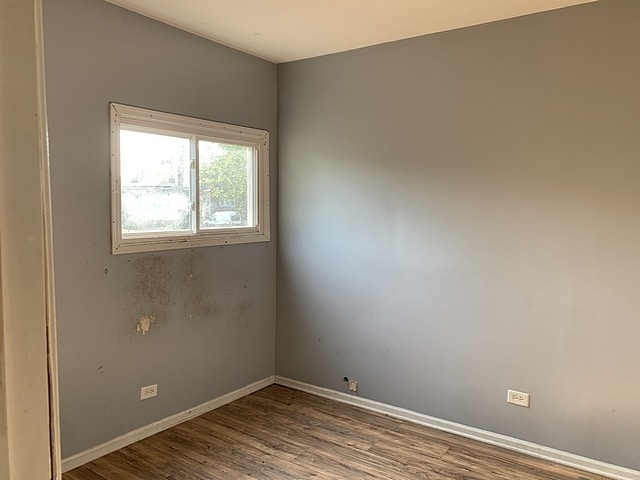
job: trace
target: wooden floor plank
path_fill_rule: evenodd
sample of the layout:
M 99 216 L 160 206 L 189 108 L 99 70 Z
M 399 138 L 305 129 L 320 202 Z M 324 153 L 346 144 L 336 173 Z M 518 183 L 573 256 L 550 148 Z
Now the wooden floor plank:
M 603 477 L 548 462 L 515 452 L 407 422 L 277 385 L 273 385 L 262 390 L 96 460 L 63 475 L 63 480 L 294 480 L 314 478 L 330 480 L 360 479 L 383 480 L 607 480 Z

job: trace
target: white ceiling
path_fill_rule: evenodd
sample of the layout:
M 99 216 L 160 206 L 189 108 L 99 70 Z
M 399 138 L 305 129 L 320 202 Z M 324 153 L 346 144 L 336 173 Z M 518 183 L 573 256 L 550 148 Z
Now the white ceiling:
M 106 0 L 112 3 L 217 42 L 277 63 L 307 58 L 438 32 L 585 3 L 598 0 Z

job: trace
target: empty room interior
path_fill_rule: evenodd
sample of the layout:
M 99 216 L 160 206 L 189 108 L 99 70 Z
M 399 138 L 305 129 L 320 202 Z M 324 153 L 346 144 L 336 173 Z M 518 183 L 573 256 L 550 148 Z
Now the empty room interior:
M 398 442 L 396 474 L 381 474 L 365 459 L 360 467 L 340 471 L 343 459 L 321 462 L 312 441 L 288 450 L 285 442 L 262 456 L 262 471 L 179 477 L 162 469 L 155 477 L 143 477 L 143 470 L 152 471 L 154 459 L 169 469 L 164 454 L 137 449 L 138 471 L 112 470 L 112 478 L 309 478 L 301 469 L 305 461 L 316 466 L 318 478 L 640 478 L 640 1 L 546 2 L 546 10 L 507 15 L 409 37 L 297 56 L 293 37 L 290 53 L 270 52 L 270 26 L 247 33 L 266 53 L 257 53 L 219 38 L 216 42 L 159 14 L 137 12 L 163 4 L 143 1 L 42 0 L 51 183 L 61 454 L 65 478 L 111 478 L 91 463 L 193 418 L 201 436 L 204 423 L 232 425 L 250 405 L 258 410 L 242 417 L 281 434 L 283 443 L 296 428 L 319 444 L 324 437 L 291 421 L 338 409 L 337 441 L 358 450 L 355 459 L 381 445 L 369 441 L 360 423 L 367 416 L 371 438 L 389 443 L 382 433 L 388 420 L 393 431 L 421 426 L 420 443 Z M 261 240 L 114 252 L 113 103 L 269 133 L 259 220 L 267 232 Z M 490 444 L 526 465 L 529 457 L 544 461 L 551 473 L 477 474 L 475 464 L 455 470 L 445 462 L 460 438 L 472 441 L 480 451 Z M 321 31 L 327 42 L 349 27 L 336 6 L 333 29 L 317 24 L 312 16 L 298 30 Z M 436 452 L 424 432 L 455 434 Z M 275 457 L 291 466 L 290 475 L 273 473 Z M 373 9 L 386 2 L 368 2 L 359 19 L 366 24 Z M 235 229 L 236 209 L 215 217 Z M 577 468 L 575 477 L 553 468 Z M 426 451 L 433 464 L 415 458 Z M 141 387 L 153 386 L 141 401 Z M 81 467 L 87 476 L 70 477 Z M 206 16 L 193 25 L 206 28 Z

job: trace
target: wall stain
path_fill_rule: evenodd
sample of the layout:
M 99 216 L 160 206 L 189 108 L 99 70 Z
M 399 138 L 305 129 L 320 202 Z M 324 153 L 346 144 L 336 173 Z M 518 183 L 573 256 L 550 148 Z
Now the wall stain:
M 253 309 L 253 304 L 250 302 L 243 302 L 238 303 L 233 306 L 232 311 L 232 318 L 236 324 L 241 325 L 248 327 L 248 315 Z
M 200 324 L 208 329 L 219 327 L 231 329 L 240 339 L 240 344 L 252 326 L 252 319 L 255 315 L 255 304 L 246 298 L 250 296 L 251 284 L 245 279 L 240 282 L 220 277 L 220 265 L 211 262 L 208 255 L 201 251 L 156 253 L 127 259 L 131 266 L 133 275 L 127 290 L 127 300 L 125 308 L 127 337 L 132 338 L 141 337 L 153 334 L 157 328 L 163 328 L 170 322 L 175 322 L 174 328 L 185 327 L 187 323 Z
M 136 329 L 138 334 L 145 335 L 149 332 L 152 326 L 157 326 L 156 320 L 154 316 L 147 316 L 143 315 L 139 321 Z
M 167 258 L 154 255 L 141 258 L 135 262 L 135 266 L 137 274 L 137 282 L 133 290 L 134 295 L 140 300 L 150 302 L 154 305 L 160 305 L 165 306 L 169 303 L 171 291 L 169 285 L 171 278 L 171 274 Z
M 214 282 L 210 277 L 209 271 L 199 252 L 193 252 L 182 265 L 183 270 L 181 295 L 182 305 L 187 316 L 190 321 L 209 322 L 213 321 L 221 315 L 221 308 L 212 298 L 212 286 Z
M 172 298 L 172 288 L 171 283 L 172 277 L 170 261 L 171 257 L 152 254 L 132 260 L 135 271 L 135 279 L 129 290 L 130 294 L 129 300 L 128 317 L 129 326 L 135 336 L 144 336 L 154 328 L 166 322 Z
M 252 317 L 251 313 L 255 307 L 252 302 L 241 301 L 241 302 L 234 304 L 231 308 L 230 313 L 230 317 L 237 341 L 241 345 L 245 343 L 246 333 L 250 330 Z

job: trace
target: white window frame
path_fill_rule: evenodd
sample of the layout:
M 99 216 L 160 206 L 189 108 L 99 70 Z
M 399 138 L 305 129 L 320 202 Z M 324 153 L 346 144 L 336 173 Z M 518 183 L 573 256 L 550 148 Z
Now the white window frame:
M 209 246 L 270 241 L 269 159 L 269 132 L 264 130 L 222 123 L 167 113 L 115 103 L 110 103 L 111 170 L 111 217 L 112 253 L 117 254 L 154 251 Z M 189 136 L 193 138 L 192 144 L 198 139 L 243 145 L 254 148 L 257 158 L 254 164 L 253 179 L 257 182 L 256 199 L 249 193 L 249 201 L 254 203 L 256 226 L 208 229 L 199 229 L 198 159 L 193 157 L 195 176 L 191 182 L 195 201 L 192 207 L 192 215 L 195 220 L 191 232 L 147 232 L 123 237 L 122 226 L 120 159 L 120 132 L 121 126 L 143 129 L 160 130 L 182 136 Z

